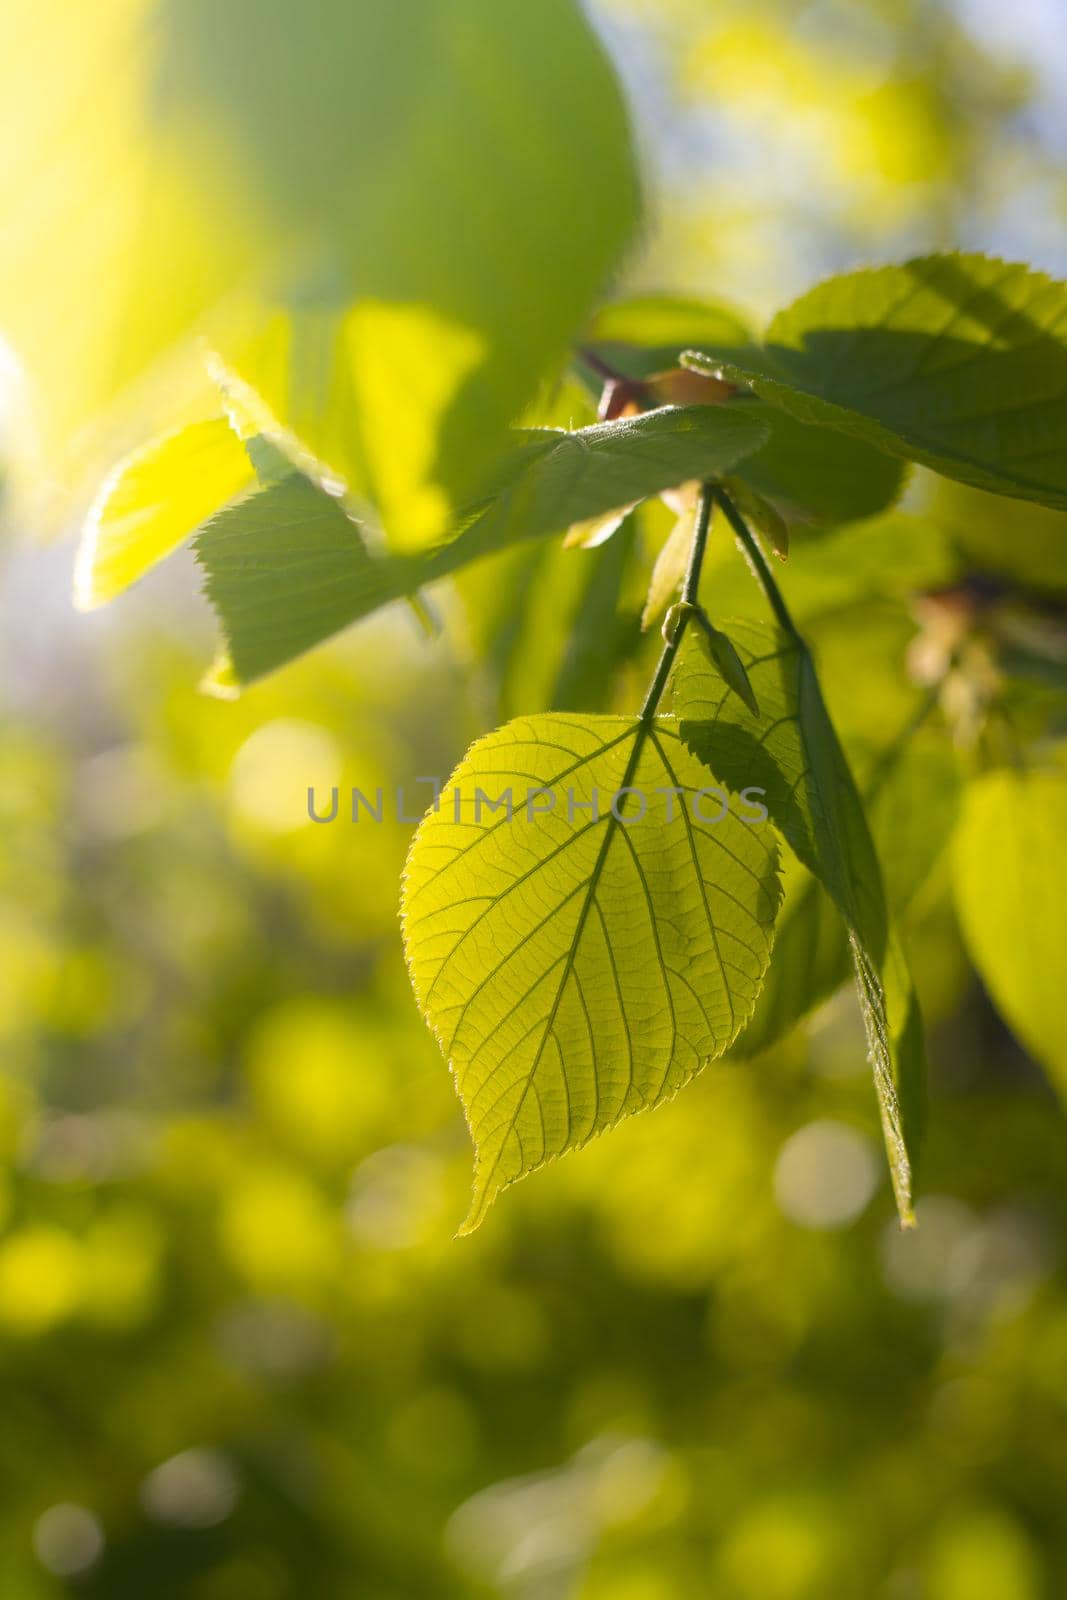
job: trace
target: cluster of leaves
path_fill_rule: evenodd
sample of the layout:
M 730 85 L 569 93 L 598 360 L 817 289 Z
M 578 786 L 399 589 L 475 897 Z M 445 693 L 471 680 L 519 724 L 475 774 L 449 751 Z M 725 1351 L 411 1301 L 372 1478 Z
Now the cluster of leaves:
M 416 995 L 452 1066 L 479 1154 L 471 1227 L 499 1189 L 634 1111 L 655 1105 L 740 1039 L 758 1010 L 781 895 L 771 830 L 695 820 L 691 796 L 712 781 L 734 794 L 758 786 L 774 827 L 816 885 L 787 909 L 789 943 L 809 955 L 814 922 L 825 936 L 777 1027 L 800 1018 L 841 979 L 842 937 L 851 947 L 900 1215 L 909 1221 L 923 1098 L 922 1028 L 859 790 L 824 705 L 813 658 L 766 563 L 759 529 L 781 546 L 791 524 L 805 542 L 856 519 L 885 517 L 913 460 L 953 480 L 1059 508 L 1067 503 L 1060 434 L 1067 397 L 1067 290 L 1026 268 L 957 255 L 831 279 L 773 320 L 760 343 L 715 307 L 640 301 L 609 306 L 591 326 L 578 369 L 615 370 L 638 398 L 629 415 L 575 429 L 525 428 L 495 467 L 495 487 L 461 516 L 451 536 L 419 550 L 375 549 L 375 535 L 305 458 L 301 471 L 283 434 L 267 432 L 262 402 L 244 387 L 225 418 L 170 436 L 121 468 L 95 510 L 81 573 L 87 593 L 123 584 L 200 520 L 196 547 L 227 646 L 217 685 L 251 682 L 353 621 L 508 547 L 581 527 L 583 543 L 598 542 L 639 502 L 692 481 L 703 483 L 703 519 L 685 519 L 664 547 L 647 613 L 660 609 L 689 567 L 685 607 L 673 614 L 652 692 L 637 720 L 580 714 L 520 718 L 475 745 L 418 835 L 405 876 L 404 926 Z M 712 626 L 697 589 L 713 500 L 753 566 L 771 613 L 764 624 Z M 624 811 L 597 814 L 596 794 L 673 789 L 681 800 L 667 824 L 632 829 Z M 998 973 L 1000 942 L 980 872 L 969 872 L 965 916 L 982 969 Z M 542 789 L 561 802 L 551 817 L 482 816 L 475 797 L 482 783 L 496 792 Z M 1011 976 L 989 978 L 1011 1017 L 1024 1008 L 1017 975 L 1048 968 L 1014 955 Z M 1060 778 L 1038 779 L 1022 813 L 1061 803 Z M 666 366 L 690 404 L 658 404 Z M 204 521 L 205 499 L 230 489 L 234 503 Z M 992 824 L 981 812 L 958 848 Z M 684 366 L 709 382 L 683 385 Z M 659 709 L 669 684 L 675 715 Z M 1008 813 L 1020 796 L 999 795 Z
M 921 1027 L 872 833 L 806 643 L 759 544 L 800 545 L 889 511 L 912 463 L 982 491 L 1066 509 L 1067 289 L 1027 269 L 978 256 L 942 255 L 831 279 L 774 318 L 761 338 L 720 307 L 649 299 L 594 308 L 639 224 L 639 193 L 622 99 L 608 64 L 572 0 L 514 14 L 485 0 L 410 0 L 382 12 L 318 0 L 310 19 L 285 0 L 217 6 L 181 5 L 106 7 L 98 49 L 71 52 L 74 89 L 92 99 L 102 70 L 124 69 L 99 138 L 86 153 L 66 151 L 46 192 L 31 206 L 25 165 L 12 164 L 4 207 L 33 217 L 50 274 L 4 265 L 0 288 L 12 341 L 45 402 L 46 436 L 79 441 L 54 472 L 90 470 L 110 440 L 161 421 L 162 431 L 119 461 L 93 499 L 75 579 L 80 606 L 106 602 L 192 535 L 224 641 L 209 685 L 229 695 L 394 600 L 433 626 L 427 587 L 457 577 L 502 551 L 543 566 L 542 597 L 565 591 L 582 667 L 557 685 L 560 716 L 514 721 L 473 748 L 453 779 L 462 804 L 430 814 L 414 842 L 404 889 L 405 930 L 414 988 L 452 1064 L 479 1152 L 472 1225 L 499 1188 L 627 1115 L 669 1096 L 710 1058 L 772 1026 L 766 980 L 780 897 L 777 837 L 814 884 L 785 900 L 786 952 L 818 936 L 812 970 L 774 993 L 775 1027 L 804 1015 L 841 978 L 843 952 L 851 948 L 900 1213 L 908 1220 L 922 1097 Z M 643 613 L 647 623 L 682 590 L 641 716 L 619 720 L 591 713 L 619 637 L 595 637 L 626 581 L 627 518 L 652 497 L 702 484 L 701 514 L 665 540 Z M 668 787 L 682 802 L 664 826 L 632 830 L 626 814 L 481 823 L 461 791 L 492 774 L 499 784 L 569 785 L 582 806 L 606 791 Z M 753 564 L 774 628 L 734 630 L 707 544 L 712 502 Z M 764 789 L 769 825 L 700 822 L 689 802 L 708 779 L 727 790 Z M 580 582 L 533 548 L 571 529 L 571 544 L 602 544 L 603 580 Z M 587 405 L 578 382 L 608 372 L 625 397 L 600 422 L 572 427 Z M 45 147 L 63 130 L 61 98 L 38 92 L 21 138 Z M 162 267 L 172 241 L 228 210 L 226 237 Z M 983 968 L 990 948 L 981 893 L 964 911 Z M 85 305 L 74 342 L 47 315 L 55 301 Z M 28 30 L 18 49 L 49 60 L 48 21 Z M 1027 982 L 989 977 L 1012 1016 Z M 485 624 L 507 639 L 507 596 Z M 230 70 L 248 48 L 256 70 Z

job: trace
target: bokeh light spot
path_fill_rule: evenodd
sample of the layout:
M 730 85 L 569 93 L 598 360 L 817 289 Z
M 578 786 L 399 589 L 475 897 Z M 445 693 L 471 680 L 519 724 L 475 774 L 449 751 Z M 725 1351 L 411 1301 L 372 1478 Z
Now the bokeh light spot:
M 58 1577 L 77 1577 L 89 1571 L 98 1560 L 104 1548 L 104 1536 L 99 1520 L 91 1511 L 75 1503 L 63 1502 L 49 1507 L 36 1521 L 33 1531 L 33 1548 L 42 1566 Z
M 878 1165 L 869 1139 L 848 1125 L 829 1120 L 816 1120 L 803 1127 L 786 1141 L 779 1154 L 774 1175 L 775 1198 L 783 1215 L 796 1225 L 811 1229 L 845 1228 L 865 1210 L 878 1184 Z

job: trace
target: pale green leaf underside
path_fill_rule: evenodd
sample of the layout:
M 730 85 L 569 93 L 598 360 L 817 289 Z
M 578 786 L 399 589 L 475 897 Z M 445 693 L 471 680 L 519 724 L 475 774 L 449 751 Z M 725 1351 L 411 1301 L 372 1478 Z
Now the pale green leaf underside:
M 85 611 L 111 600 L 187 540 L 204 520 L 256 482 L 251 459 L 225 417 L 200 421 L 164 435 L 122 460 L 106 480 L 87 518 L 75 567 L 75 605 Z
M 1067 970 L 1067 857 L 1063 847 L 1067 829 L 1067 776 L 1062 768 L 1045 771 L 993 771 L 969 787 L 953 846 L 955 896 L 966 945 L 996 1005 L 1016 1035 L 1046 1070 L 1062 1097 L 1067 1098 L 1067 1000 L 1063 978 Z
M 529 538 L 564 532 L 570 525 L 694 478 L 723 474 L 765 440 L 766 427 L 739 409 L 689 407 L 662 409 L 634 418 L 567 432 L 535 429 L 521 434 L 498 496 L 474 509 L 455 539 L 420 554 L 370 556 L 339 504 L 299 476 L 268 488 L 208 522 L 197 539 L 197 552 L 238 678 L 245 683 L 273 670 L 350 623 L 485 556 Z
M 811 658 L 805 646 L 768 625 L 733 622 L 728 627 L 748 674 L 761 711 L 755 717 L 728 689 L 691 638 L 683 642 L 674 683 L 674 703 L 686 744 L 722 783 L 739 790 L 754 784 L 765 789 L 767 809 L 800 861 L 819 879 L 843 916 L 848 930 L 896 1197 L 902 1220 L 911 1220 L 912 1167 L 919 1134 L 924 1066 L 918 1012 L 906 966 L 889 923 L 880 868 L 860 798 L 824 704 Z
M 418 1002 L 451 1065 L 477 1151 L 474 1197 L 463 1231 L 476 1228 L 494 1197 L 508 1185 L 630 1115 L 666 1100 L 733 1041 L 751 1014 L 769 959 L 779 892 L 776 845 L 767 825 L 744 822 L 738 800 L 717 824 L 693 817 L 690 795 L 709 785 L 706 770 L 682 745 L 674 719 L 658 717 L 647 730 L 633 718 L 543 715 L 514 721 L 473 745 L 415 836 L 404 875 L 403 910 L 406 950 Z M 629 823 L 616 821 L 609 809 L 611 795 L 626 783 L 647 796 L 647 815 L 637 821 L 638 799 L 618 803 Z M 510 787 L 516 811 L 474 814 L 477 788 L 497 801 Z M 524 804 L 530 788 L 552 790 L 556 809 L 528 818 Z M 666 798 L 656 789 L 681 788 L 668 821 Z M 599 819 L 586 809 L 596 789 L 600 797 Z M 722 807 L 705 798 L 703 814 L 713 817 Z M 463 797 L 457 823 L 453 794 Z
M 757 355 L 727 353 L 724 363 L 711 351 L 711 365 L 750 382 L 760 396 L 806 423 L 834 427 L 952 478 L 1003 494 L 1067 509 L 1067 286 L 1024 267 L 977 254 L 920 257 L 902 265 L 857 271 L 827 280 L 773 318 Z

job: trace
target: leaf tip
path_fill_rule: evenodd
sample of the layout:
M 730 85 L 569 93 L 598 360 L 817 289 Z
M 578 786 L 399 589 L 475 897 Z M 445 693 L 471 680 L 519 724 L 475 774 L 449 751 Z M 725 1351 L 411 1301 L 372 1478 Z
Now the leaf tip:
M 232 661 L 225 652 L 220 652 L 202 677 L 198 686 L 201 693 L 219 699 L 232 701 L 238 699 L 241 693 L 242 685 Z
M 469 1209 L 455 1235 L 457 1239 L 470 1236 L 478 1230 L 495 1198 L 498 1189 L 490 1187 L 488 1181 L 483 1177 L 481 1165 L 477 1160 L 472 1194 Z

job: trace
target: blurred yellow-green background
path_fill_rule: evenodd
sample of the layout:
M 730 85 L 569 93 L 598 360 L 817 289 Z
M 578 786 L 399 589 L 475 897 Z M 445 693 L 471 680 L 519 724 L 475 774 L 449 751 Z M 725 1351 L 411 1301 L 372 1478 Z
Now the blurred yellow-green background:
M 907 929 L 930 1031 L 932 1107 L 916 1234 L 897 1230 L 855 1000 L 845 992 L 763 1057 L 718 1062 L 677 1101 L 509 1192 L 474 1238 L 453 1241 L 470 1185 L 471 1150 L 447 1071 L 409 993 L 396 919 L 408 824 L 310 826 L 306 786 L 372 789 L 451 768 L 471 739 L 507 715 L 551 705 L 636 705 L 645 668 L 633 640 L 656 530 L 631 528 L 612 581 L 620 619 L 588 661 L 566 636 L 588 554 L 507 557 L 440 597 L 444 631 L 429 640 L 405 610 L 388 611 L 229 703 L 197 693 L 214 634 L 190 558 L 179 556 L 108 610 L 79 617 L 69 607 L 74 529 L 12 517 L 2 552 L 0 923 L 0 1595 L 5 1600 L 290 1600 L 491 1600 L 1053 1600 L 1067 1590 L 1067 1138 L 1054 1095 L 986 999 L 963 953 L 941 851 L 910 908 Z M 759 0 L 599 0 L 593 12 L 633 105 L 650 214 L 620 287 L 727 299 L 760 316 L 828 270 L 959 243 L 1067 272 L 1067 33 L 1059 0 Z M 912 702 L 903 660 L 917 614 L 875 579 L 868 595 L 811 622 L 845 734 L 904 722 Z M 1063 592 L 1067 569 L 1048 566 L 1062 519 L 943 490 L 941 513 L 969 550 L 1032 587 Z M 509 634 L 507 603 L 522 594 L 524 636 Z M 70 122 L 66 138 L 92 138 L 91 111 Z

